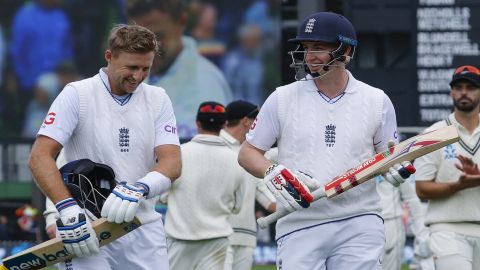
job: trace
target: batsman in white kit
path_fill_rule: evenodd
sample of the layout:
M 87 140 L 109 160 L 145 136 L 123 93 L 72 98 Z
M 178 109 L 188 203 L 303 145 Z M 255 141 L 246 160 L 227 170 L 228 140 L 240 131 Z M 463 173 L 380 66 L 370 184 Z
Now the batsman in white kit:
M 171 103 L 163 88 L 148 85 L 142 82 L 148 75 L 155 55 L 158 51 L 158 44 L 154 33 L 141 26 L 117 25 L 111 30 L 105 55 L 107 67 L 101 68 L 98 74 L 90 78 L 68 84 L 54 101 L 33 145 L 29 165 L 37 183 L 46 196 L 52 200 L 58 210 L 57 233 L 69 253 L 73 253 L 77 258 L 61 263 L 60 269 L 160 269 L 165 270 L 169 269 L 164 230 L 160 214 L 155 211 L 154 207 L 159 195 L 168 189 L 173 181 L 179 176 L 181 168 L 179 141 L 176 131 L 176 123 Z M 72 197 L 71 193 L 63 184 L 61 175 L 55 164 L 55 157 L 63 147 L 68 162 L 84 159 L 110 166 L 115 173 L 116 185 L 108 196 L 99 214 L 110 222 L 120 223 L 132 221 L 136 216 L 142 224 L 139 228 L 105 246 L 99 248 L 99 241 L 85 212 Z
M 307 17 L 299 27 L 297 37 L 288 41 L 297 44 L 297 50 L 290 52 L 296 73 L 296 82 L 277 88 L 268 98 L 262 107 L 239 153 L 239 162 L 247 171 L 263 180 L 277 198 L 277 208 L 285 208 L 292 213 L 278 220 L 276 227 L 277 253 L 277 269 L 290 270 L 333 270 L 344 269 L 353 270 L 380 269 L 385 241 L 383 221 L 380 215 L 379 197 L 376 191 L 375 181 L 368 181 L 331 199 L 323 199 L 313 202 L 312 192 L 344 172 L 386 148 L 389 140 L 398 141 L 395 111 L 390 100 L 384 92 L 355 79 L 345 66 L 353 58 L 357 42 L 353 25 L 342 15 L 329 12 L 318 12 Z M 413 166 L 408 162 L 393 165 L 384 176 L 387 181 L 397 186 L 414 172 Z M 278 164 L 272 164 L 263 155 L 276 142 L 278 146 Z

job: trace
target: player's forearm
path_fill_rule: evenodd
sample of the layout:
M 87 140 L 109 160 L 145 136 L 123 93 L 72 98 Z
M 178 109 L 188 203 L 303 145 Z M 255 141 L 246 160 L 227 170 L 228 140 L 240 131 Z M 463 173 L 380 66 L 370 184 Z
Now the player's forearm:
M 457 192 L 462 189 L 458 186 L 458 182 L 448 182 L 440 183 L 432 181 L 416 181 L 416 190 L 419 198 L 424 199 L 442 199 L 451 196 Z
M 176 145 L 162 145 L 164 146 L 159 146 L 155 149 L 156 155 L 158 160 L 153 169 L 154 170 L 164 175 L 169 178 L 172 182 L 180 176 L 182 168 L 181 154 L 180 147 Z
M 250 144 L 246 140 L 242 145 L 238 157 L 238 161 L 240 165 L 248 172 L 254 176 L 258 178 L 264 178 L 266 169 L 272 164 L 264 155 L 265 151 L 256 148 Z

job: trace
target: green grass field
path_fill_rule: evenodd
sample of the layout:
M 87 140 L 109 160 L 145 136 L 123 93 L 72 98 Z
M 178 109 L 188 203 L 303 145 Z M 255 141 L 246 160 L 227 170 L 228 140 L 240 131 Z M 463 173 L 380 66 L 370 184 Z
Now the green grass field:
M 251 269 L 254 270 L 276 270 L 276 269 L 275 265 L 256 265 Z M 402 265 L 402 269 L 400 270 L 409 270 L 409 267 L 406 265 Z M 43 270 L 57 270 L 57 268 L 53 267 L 48 267 Z
M 276 270 L 276 267 L 273 265 L 257 265 L 253 267 L 252 270 Z M 409 269 L 408 265 L 402 265 L 402 266 L 401 270 L 409 270 Z

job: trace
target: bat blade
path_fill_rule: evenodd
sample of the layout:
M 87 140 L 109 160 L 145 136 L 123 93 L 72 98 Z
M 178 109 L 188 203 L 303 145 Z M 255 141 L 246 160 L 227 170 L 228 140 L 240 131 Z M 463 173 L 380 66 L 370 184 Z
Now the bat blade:
M 42 243 L 16 254 L 6 258 L 2 262 L 4 267 L 8 270 L 31 270 L 40 269 L 72 258 L 75 256 L 67 252 L 60 238 L 55 238 Z M 100 246 L 103 246 L 138 228 L 141 224 L 139 220 L 135 218 L 134 221 L 126 223 L 119 224 L 107 222 L 106 218 L 101 218 L 92 222 L 92 225 L 100 242 Z M 0 270 L 4 270 L 1 267 Z
M 454 126 L 448 126 L 437 130 L 415 136 L 400 143 L 386 150 L 363 162 L 359 165 L 349 170 L 345 173 L 333 179 L 322 188 L 315 190 L 312 194 L 315 201 L 324 197 L 332 198 L 366 181 L 386 172 L 389 168 L 395 164 L 415 159 L 453 143 L 459 141 L 458 132 Z M 270 224 L 290 213 L 284 208 L 265 217 L 259 218 L 257 222 L 261 228 L 265 228 Z
M 406 140 L 378 154 L 342 175 L 335 178 L 330 182 L 325 185 L 325 192 L 327 197 L 331 198 L 338 195 L 351 188 L 388 171 L 391 166 L 405 161 L 409 161 L 439 149 L 443 147 L 458 141 L 459 139 L 457 131 L 454 126 L 448 126 L 444 128 L 430 132 L 421 134 Z

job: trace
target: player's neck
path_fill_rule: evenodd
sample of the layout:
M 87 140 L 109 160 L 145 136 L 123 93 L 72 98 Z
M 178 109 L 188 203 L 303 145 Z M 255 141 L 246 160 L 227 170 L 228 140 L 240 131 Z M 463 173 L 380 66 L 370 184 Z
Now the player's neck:
M 479 115 L 479 111 L 480 110 L 476 109 L 470 112 L 466 112 L 460 111 L 456 109 L 454 114 L 455 118 L 464 128 L 468 130 L 471 135 L 479 125 L 480 118 Z
M 242 143 L 245 139 L 245 132 L 242 131 L 241 125 L 238 125 L 234 127 L 225 127 L 224 130 L 239 142 Z
M 345 69 L 335 69 L 325 76 L 314 81 L 317 87 L 317 89 L 330 98 L 333 98 L 337 96 L 346 89 L 349 80 L 348 75 Z

